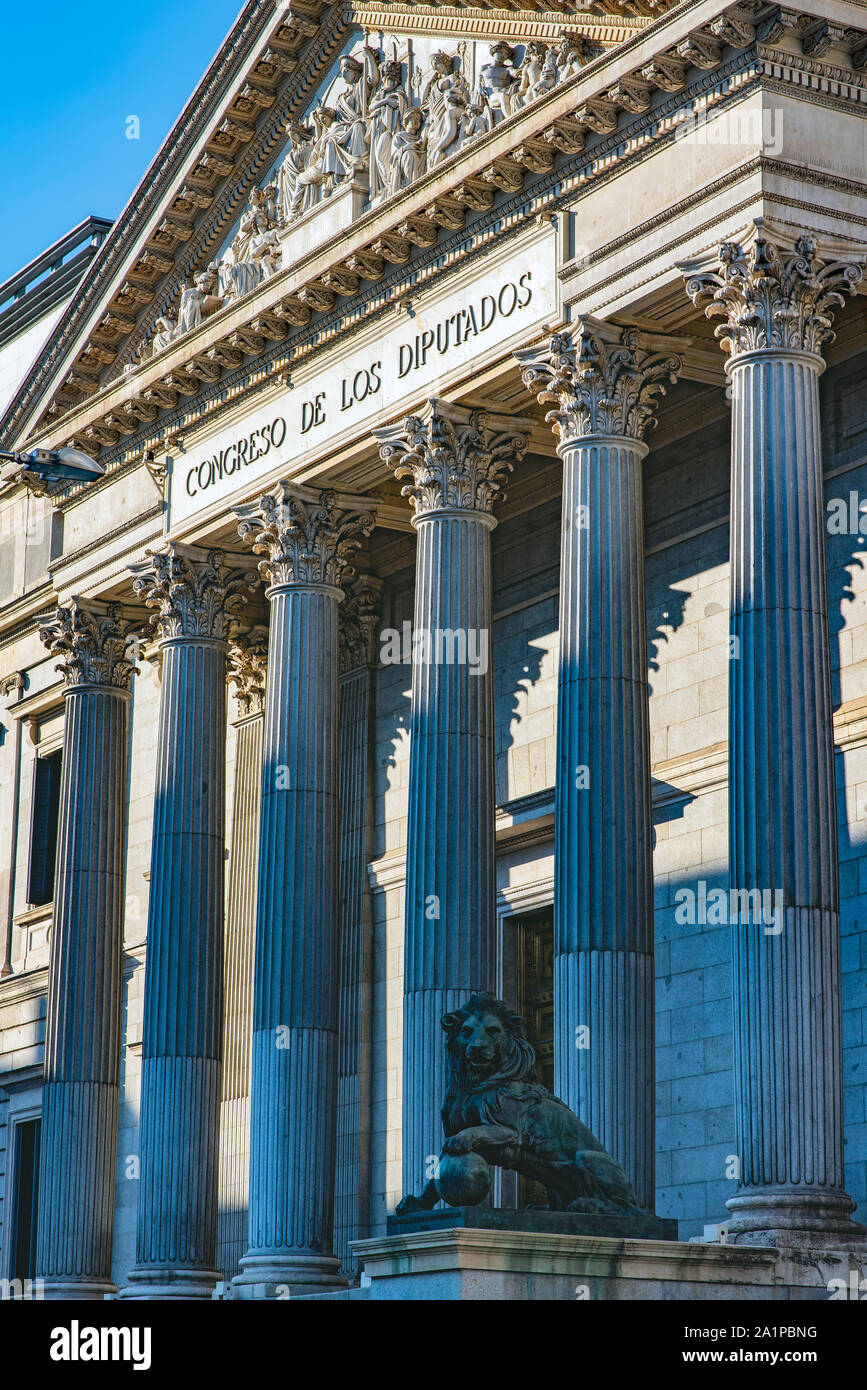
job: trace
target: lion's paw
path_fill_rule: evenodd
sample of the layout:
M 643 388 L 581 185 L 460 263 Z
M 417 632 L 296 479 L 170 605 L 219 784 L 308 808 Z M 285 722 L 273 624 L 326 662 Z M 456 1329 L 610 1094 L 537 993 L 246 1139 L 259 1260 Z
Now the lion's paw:
M 396 1215 L 401 1216 L 414 1214 L 425 1210 L 424 1206 L 420 1199 L 414 1195 L 408 1194 L 402 1198 L 395 1208 Z

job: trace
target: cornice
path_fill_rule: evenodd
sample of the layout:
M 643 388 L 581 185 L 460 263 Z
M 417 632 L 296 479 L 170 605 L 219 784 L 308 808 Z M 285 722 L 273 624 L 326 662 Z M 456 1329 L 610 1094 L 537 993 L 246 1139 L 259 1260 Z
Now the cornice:
M 665 99 L 644 114 L 636 111 L 637 93 L 671 90 L 671 63 L 685 71 L 688 60 L 675 52 L 696 53 L 706 71 L 697 81 L 705 82 L 735 60 L 723 56 L 724 43 L 732 40 L 742 60 L 765 63 L 770 45 L 756 43 L 755 29 L 743 18 L 747 5 L 722 7 L 711 0 L 690 0 L 639 31 L 617 48 L 590 62 L 574 80 L 546 95 L 422 177 L 390 205 L 364 214 L 344 236 L 270 279 L 246 299 L 216 315 L 169 350 L 72 408 L 42 442 L 82 442 L 82 432 L 129 401 L 148 388 L 180 373 L 204 344 L 227 343 L 238 333 L 261 354 L 272 352 L 272 365 L 284 366 L 319 347 L 330 315 L 345 331 L 418 280 L 422 265 L 460 254 L 456 246 L 469 238 L 458 228 L 466 206 L 461 200 L 470 182 L 482 178 L 501 191 L 492 215 L 503 225 L 504 214 L 529 200 L 533 213 L 556 202 L 565 177 L 582 165 L 573 182 L 601 177 L 670 133 L 661 117 Z M 314 318 L 310 330 L 262 335 L 263 314 L 297 300 L 299 292 L 363 252 L 381 257 L 382 238 L 391 236 L 411 218 L 426 220 L 437 243 L 406 265 L 383 266 L 382 281 L 360 293 L 330 289 L 332 303 L 344 299 L 338 309 Z M 807 67 L 791 65 L 793 54 L 781 53 L 773 58 L 779 70 L 819 78 L 823 70 L 820 60 L 811 56 Z M 251 365 L 225 369 L 212 395 L 231 389 L 242 375 L 249 379 L 256 369 Z M 619 128 L 607 131 L 597 122 L 599 101 L 622 119 Z M 539 148 L 559 154 L 559 167 L 546 174 L 539 171 Z M 853 66 L 847 87 L 864 102 L 865 77 Z M 849 47 L 860 63 L 867 35 L 847 30 Z M 793 12 L 784 11 L 779 21 L 807 42 Z M 657 57 L 669 54 L 669 70 L 660 72 Z M 150 438 L 158 438 L 165 422 L 156 420 Z M 757 0 L 752 9 L 761 16 L 769 9 Z M 196 404 L 207 400 L 208 388 L 196 392 Z M 475 218 L 472 231 L 481 230 L 485 216 Z M 444 229 L 437 208 L 447 209 Z M 586 143 L 586 152 L 579 157 L 576 147 Z M 270 335 L 280 348 L 265 346 Z

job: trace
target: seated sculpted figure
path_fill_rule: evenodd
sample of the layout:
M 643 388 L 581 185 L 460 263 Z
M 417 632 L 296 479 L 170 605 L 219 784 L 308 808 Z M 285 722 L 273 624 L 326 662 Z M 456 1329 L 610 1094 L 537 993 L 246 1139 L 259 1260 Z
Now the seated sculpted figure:
M 406 1195 L 396 1209 L 399 1215 L 432 1208 L 440 1198 L 451 1205 L 474 1205 L 485 1198 L 490 1184 L 489 1164 L 514 1170 L 546 1187 L 550 1210 L 621 1214 L 638 1212 L 637 1199 L 626 1173 L 576 1115 L 535 1079 L 535 1051 L 526 1036 L 522 1019 L 509 1006 L 487 993 L 477 993 L 441 1020 L 447 1047 L 447 1089 L 441 1113 L 445 1138 L 437 1172 L 419 1196 Z
M 401 127 L 395 135 L 391 147 L 388 192 L 393 194 L 412 183 L 425 171 L 425 151 L 426 141 L 421 132 L 425 117 L 420 107 L 407 107 L 404 113 Z

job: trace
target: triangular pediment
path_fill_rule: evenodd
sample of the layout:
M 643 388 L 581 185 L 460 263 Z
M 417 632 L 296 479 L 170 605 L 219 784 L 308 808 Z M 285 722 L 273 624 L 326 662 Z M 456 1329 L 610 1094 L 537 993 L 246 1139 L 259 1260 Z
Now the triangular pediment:
M 622 41 L 648 21 L 638 17 L 577 12 L 393 5 L 322 6 L 315 0 L 293 0 L 281 6 L 249 4 L 95 259 L 51 341 L 3 421 L 3 440 L 21 440 L 86 403 L 92 396 L 178 343 L 204 321 L 234 305 L 287 265 L 338 216 L 352 219 L 398 198 L 416 180 L 576 74 L 593 57 Z M 135 418 L 114 420 L 83 444 L 93 451 L 137 427 Z M 153 419 L 161 404 L 158 393 L 151 404 L 139 402 L 139 420 Z M 319 307 L 314 292 L 296 308 L 300 321 Z M 227 362 L 203 363 L 201 380 L 212 380 Z

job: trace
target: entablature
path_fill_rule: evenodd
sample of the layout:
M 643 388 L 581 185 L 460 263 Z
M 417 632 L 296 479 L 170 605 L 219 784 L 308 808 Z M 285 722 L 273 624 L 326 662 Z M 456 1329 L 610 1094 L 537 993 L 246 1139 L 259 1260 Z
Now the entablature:
M 168 429 L 176 433 L 276 377 L 285 382 L 305 360 L 373 316 L 413 300 L 445 270 L 537 217 L 554 215 L 564 199 L 656 141 L 670 137 L 679 105 L 687 106 L 693 85 L 726 70 L 744 81 L 761 81 L 769 69 L 801 72 L 831 64 L 849 77 L 840 99 L 863 107 L 867 83 L 863 72 L 867 34 L 848 23 L 857 8 L 843 0 L 821 0 L 827 32 L 821 41 L 802 13 L 755 1 L 722 7 L 718 0 L 689 0 L 589 63 L 566 82 L 517 110 L 389 198 L 365 211 L 254 287 L 112 382 L 91 381 L 77 404 L 63 403 L 49 428 L 31 436 L 47 446 L 72 442 L 94 454 L 105 448 L 110 468 L 122 466 L 164 442 Z M 405 7 L 362 6 L 368 26 L 384 12 L 406 26 L 421 13 Z M 456 8 L 424 13 L 427 19 L 480 13 Z M 508 13 L 490 10 L 488 23 L 517 22 Z M 532 19 L 538 26 L 562 21 L 537 13 Z

